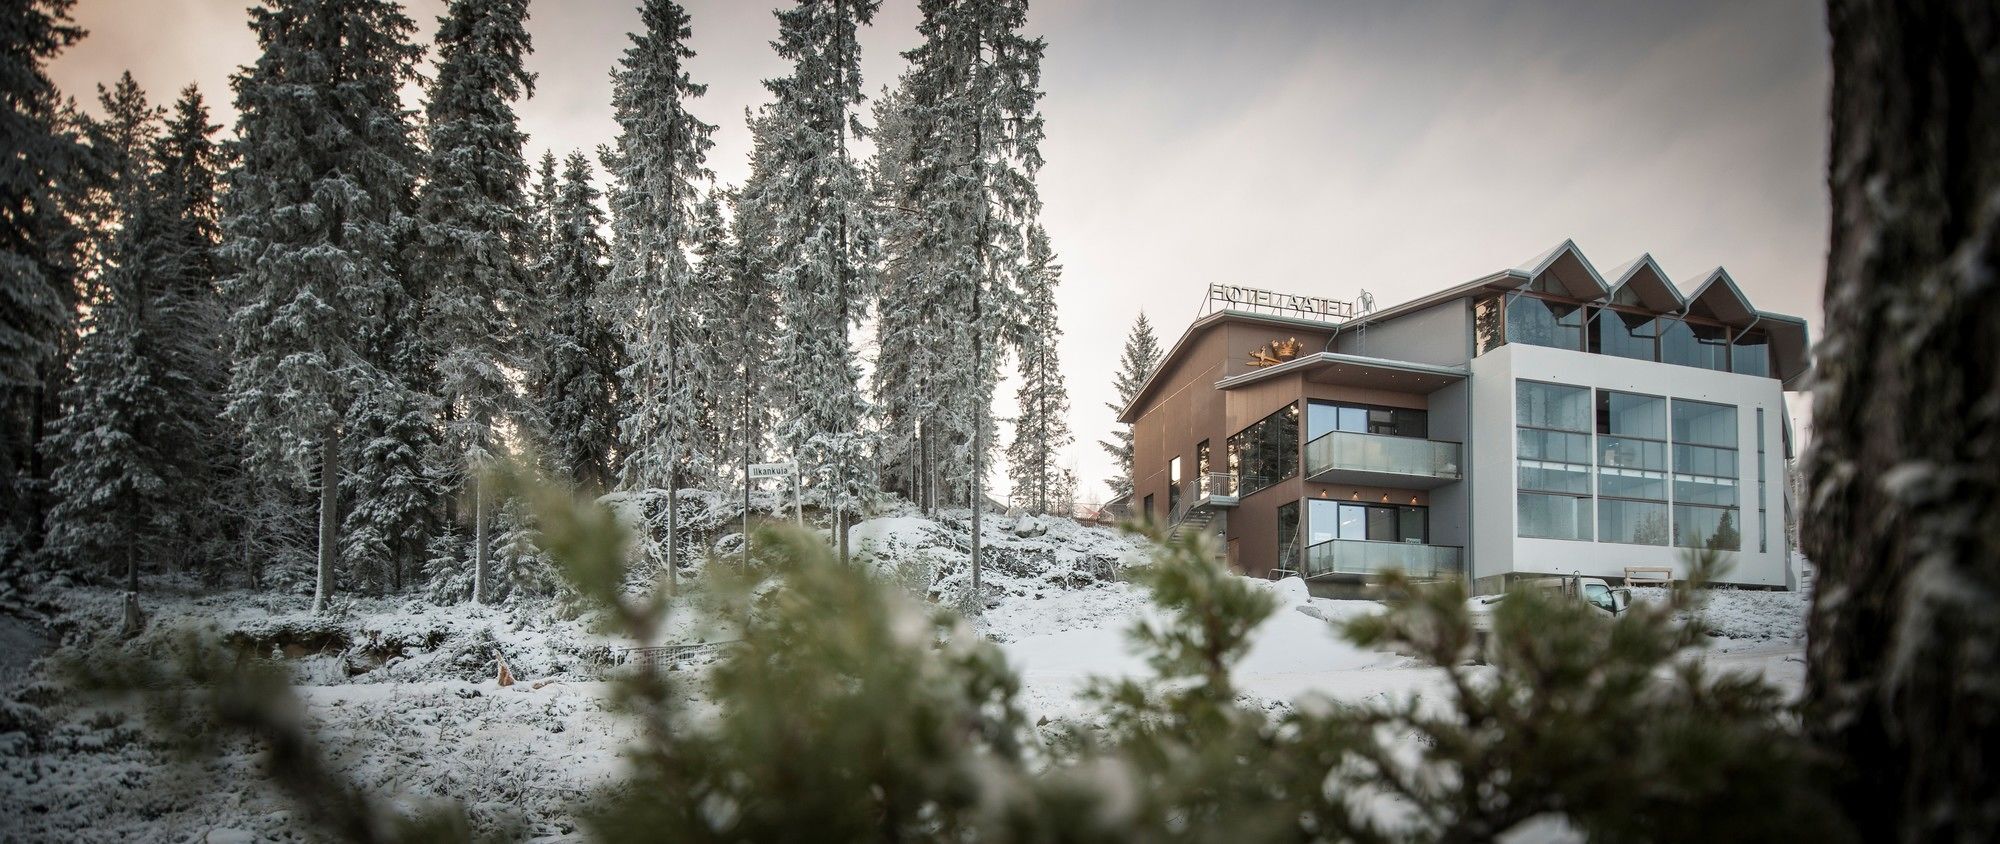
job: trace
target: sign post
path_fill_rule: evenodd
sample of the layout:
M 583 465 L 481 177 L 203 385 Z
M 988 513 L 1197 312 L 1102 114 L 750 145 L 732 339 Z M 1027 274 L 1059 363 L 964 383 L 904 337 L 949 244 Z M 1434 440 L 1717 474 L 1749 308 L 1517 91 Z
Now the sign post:
M 794 490 L 794 507 L 798 525 L 803 529 L 802 494 L 802 486 L 800 473 L 796 462 L 754 463 L 750 467 L 749 478 L 753 482 L 770 479 L 783 479 L 788 473 L 793 480 Z

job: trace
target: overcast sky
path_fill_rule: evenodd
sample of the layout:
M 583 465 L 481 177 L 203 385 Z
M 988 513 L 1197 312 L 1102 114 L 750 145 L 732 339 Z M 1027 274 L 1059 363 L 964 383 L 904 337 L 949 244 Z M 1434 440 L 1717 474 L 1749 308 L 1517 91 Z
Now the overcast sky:
M 1143 308 L 1170 346 L 1197 312 L 1208 283 L 1223 282 L 1346 299 L 1366 288 L 1384 307 L 1515 264 L 1569 237 L 1604 271 L 1648 250 L 1677 282 L 1725 265 L 1759 308 L 1807 317 L 1817 337 L 1829 208 L 1824 183 L 1828 64 L 1822 7 L 1809 0 L 1709 3 L 1165 2 L 1161 0 L 1041 1 L 1030 14 L 1030 33 L 1046 38 L 1044 220 L 1066 270 L 1061 294 L 1064 367 L 1073 397 L 1074 459 L 1091 497 L 1113 465 L 1094 443 L 1112 428 L 1110 381 L 1126 329 Z M 231 124 L 227 78 L 256 54 L 242 0 L 81 0 L 74 15 L 92 34 L 52 66 L 57 83 L 81 100 L 128 68 L 158 103 L 194 81 Z M 608 76 L 637 20 L 634 0 L 541 0 L 532 8 L 537 96 L 519 108 L 534 149 L 590 149 L 613 138 Z M 776 22 L 755 0 L 691 1 L 695 80 L 711 87 L 694 111 L 719 127 L 710 165 L 725 183 L 747 175 L 744 111 L 765 101 L 761 80 L 785 72 L 769 45 Z M 915 45 L 916 0 L 886 0 L 874 26 L 862 35 L 864 77 L 871 94 L 903 71 L 901 52 Z M 427 42 L 443 1 L 408 3 Z

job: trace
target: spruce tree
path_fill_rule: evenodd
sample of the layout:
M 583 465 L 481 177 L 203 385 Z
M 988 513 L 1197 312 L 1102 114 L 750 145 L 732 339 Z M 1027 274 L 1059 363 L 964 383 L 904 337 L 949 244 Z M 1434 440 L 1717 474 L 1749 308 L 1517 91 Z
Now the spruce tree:
M 1068 424 L 1069 400 L 1057 350 L 1061 336 L 1055 292 L 1062 269 L 1055 261 L 1046 232 L 1037 224 L 1030 227 L 1023 279 L 1026 321 L 1018 345 L 1020 385 L 1017 391 L 1018 415 L 1014 427 L 1014 439 L 1008 450 L 1013 500 L 1035 512 L 1049 514 L 1074 493 L 1065 491 L 1064 469 L 1056 463 L 1059 453 L 1073 441 Z
M 223 287 L 233 306 L 230 324 L 234 348 L 227 415 L 241 428 L 252 464 L 280 479 L 319 485 L 319 528 L 314 609 L 323 609 L 334 586 L 344 432 L 359 398 L 404 389 L 401 333 L 414 309 L 404 284 L 419 160 L 410 117 L 399 100 L 399 88 L 416 83 L 420 49 L 409 41 L 415 26 L 397 4 L 383 0 L 279 0 L 250 11 L 262 55 L 234 79 L 239 117 L 233 151 L 238 161 L 225 202 L 225 256 L 232 267 Z
M 1141 311 L 1128 335 L 1120 359 L 1120 367 L 1114 378 L 1114 388 L 1119 399 L 1105 404 L 1115 417 L 1122 413 L 1157 366 L 1162 354 L 1157 337 L 1146 315 Z M 1129 496 L 1134 488 L 1131 476 L 1133 437 L 1130 425 L 1115 424 L 1110 440 L 1100 440 L 1099 445 L 1117 461 L 1120 472 L 1106 481 L 1114 497 Z
M 620 426 L 625 482 L 634 488 L 666 490 L 668 532 L 665 562 L 671 577 L 678 578 L 678 489 L 689 472 L 693 435 L 699 421 L 694 390 L 694 346 L 702 341 L 694 307 L 694 273 L 685 251 L 691 242 L 693 209 L 700 197 L 696 184 L 712 177 L 704 165 L 714 127 L 695 118 L 687 111 L 688 101 L 704 94 L 707 86 L 691 82 L 684 65 L 695 54 L 686 44 L 691 35 L 687 12 L 672 0 L 647 0 L 640 11 L 645 32 L 635 35 L 613 74 L 615 117 L 621 130 L 614 146 L 601 154 L 611 180 L 613 254 L 610 281 L 622 319 L 629 362 L 621 376 L 632 397 Z
M 58 397 L 75 335 L 83 232 L 74 216 L 83 196 L 99 180 L 102 170 L 44 66 L 86 33 L 69 18 L 73 0 L 28 0 L 0 4 L 0 62 L 0 148 L 6 151 L 7 166 L 0 168 L 0 201 L 7 211 L 0 215 L 0 514 L 0 569 L 18 560 L 20 551 L 38 544 L 46 500 L 39 489 L 48 476 L 42 440 L 59 407 Z
M 545 259 L 548 330 L 539 343 L 540 354 L 534 391 L 535 414 L 544 420 L 542 455 L 560 479 L 596 493 L 606 490 L 612 481 L 619 415 L 618 375 L 621 355 L 618 339 L 603 310 L 607 246 L 601 234 L 603 215 L 598 205 L 600 195 L 591 182 L 591 166 L 584 154 L 574 152 L 567 158 L 562 182 L 552 200 L 550 236 Z
M 941 337 L 949 338 L 953 353 L 942 375 L 946 403 L 939 418 L 970 443 L 968 464 L 962 468 L 972 512 L 972 581 L 977 591 L 981 565 L 980 529 L 993 391 L 999 377 L 1003 340 L 1017 331 L 1022 303 L 1016 275 L 1023 259 L 1027 224 L 1039 213 L 1040 202 L 1034 179 L 1041 165 L 1040 64 L 1045 42 L 1025 36 L 1026 0 L 924 0 L 919 28 L 924 43 L 905 54 L 912 65 L 906 81 L 909 90 L 910 156 L 904 207 L 917 215 L 923 227 L 910 245 L 930 290 L 952 310 Z
M 860 389 L 860 367 L 850 334 L 866 313 L 873 272 L 874 234 L 863 175 L 849 144 L 867 136 L 856 112 L 862 100 L 857 30 L 871 21 L 879 3 L 874 0 L 809 0 L 777 13 L 780 34 L 773 44 L 779 56 L 793 62 L 789 75 L 764 82 L 774 97 L 762 123 L 771 174 L 762 198 L 772 226 L 772 268 L 777 282 L 784 326 L 778 347 L 779 365 L 788 382 L 777 435 L 808 481 L 808 497 L 831 512 L 836 543 L 845 557 L 848 524 L 876 490 L 869 436 L 862 426 L 869 409 Z
M 161 116 L 128 72 L 112 88 L 99 87 L 99 102 L 106 116 L 92 122 L 89 134 L 110 178 L 100 200 L 101 240 L 92 247 L 96 269 L 85 336 L 73 360 L 72 382 L 63 394 L 64 414 L 55 424 L 47 445 L 59 461 L 52 478 L 53 501 L 44 551 L 76 569 L 95 574 L 121 570 L 128 590 L 137 589 L 138 559 L 153 538 L 164 534 L 167 513 L 174 504 L 167 496 L 167 455 L 160 450 L 161 411 L 170 385 L 162 383 L 150 359 L 150 280 L 144 255 L 151 234 L 150 183 Z
M 872 387 L 877 415 L 883 434 L 880 453 L 884 488 L 909 498 L 927 513 L 941 503 L 961 499 L 964 493 L 948 490 L 943 478 L 959 474 L 949 470 L 970 447 L 970 439 L 956 436 L 962 426 L 940 424 L 945 403 L 942 391 L 948 369 L 947 359 L 959 346 L 961 326 L 955 323 L 949 300 L 926 288 L 923 256 L 914 246 L 927 227 L 926 217 L 905 206 L 912 155 L 907 83 L 886 91 L 876 104 L 875 155 L 871 168 L 871 187 L 877 205 L 888 210 L 882 232 L 883 256 L 877 299 L 877 359 L 895 361 L 897 365 L 874 367 Z
M 530 49 L 526 0 L 451 0 L 437 36 L 438 68 L 428 104 L 429 160 L 419 204 L 423 236 L 424 330 L 445 423 L 436 473 L 452 488 L 467 488 L 474 530 L 468 563 L 472 572 L 471 601 L 488 601 L 490 501 L 476 471 L 500 447 L 499 432 L 520 406 L 510 376 L 523 366 L 515 320 L 528 288 L 526 260 L 534 237 L 527 189 L 529 166 L 523 152 L 526 136 L 519 128 L 513 102 L 532 93 L 533 77 L 522 64 Z
M 218 490 L 228 488 L 234 461 L 230 432 L 218 421 L 219 391 L 225 374 L 215 273 L 217 152 L 207 112 L 196 89 L 186 89 L 162 135 L 158 110 L 150 107 L 128 73 L 104 99 L 108 115 L 102 136 L 129 146 L 115 154 L 117 229 L 103 249 L 107 271 L 90 314 L 91 328 L 76 359 L 74 381 L 66 396 L 66 413 L 52 442 L 63 461 L 57 472 L 49 548 L 77 568 L 124 567 L 128 588 L 136 587 L 139 557 L 185 561 L 195 558 L 198 545 L 219 540 L 227 509 Z
M 704 197 L 695 210 L 691 249 L 696 261 L 692 303 L 702 333 L 709 339 L 692 347 L 692 385 L 698 421 L 690 439 L 693 452 L 704 456 L 700 487 L 718 490 L 729 488 L 735 473 L 731 447 L 737 440 L 736 428 L 742 415 L 735 360 L 744 353 L 740 348 L 743 325 L 735 313 L 740 309 L 737 276 L 742 263 L 722 209 L 727 198 L 720 190 L 712 189 Z

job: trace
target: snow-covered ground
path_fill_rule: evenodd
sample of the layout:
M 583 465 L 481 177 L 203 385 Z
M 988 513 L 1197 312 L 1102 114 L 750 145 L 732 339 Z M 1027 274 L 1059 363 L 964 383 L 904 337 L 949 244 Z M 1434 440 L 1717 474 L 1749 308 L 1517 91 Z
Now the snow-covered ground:
M 628 726 L 609 711 L 604 677 L 619 645 L 552 601 L 500 607 L 436 606 L 414 601 L 355 600 L 333 618 L 309 615 L 303 598 L 246 595 L 151 597 L 154 619 L 197 619 L 221 632 L 291 659 L 308 712 L 333 760 L 365 783 L 407 802 L 462 800 L 480 825 L 546 841 L 578 833 L 565 810 L 590 789 L 617 778 Z M 247 840 L 295 838 L 288 803 L 258 782 L 255 756 L 243 744 L 194 772 L 173 763 L 127 712 L 72 706 L 60 688 L 38 675 L 0 686 L 0 840 Z M 1032 720 L 1082 714 L 1079 695 L 1091 678 L 1143 674 L 1124 632 L 1153 611 L 1141 588 L 1115 578 L 1116 569 L 1139 561 L 1136 543 L 1113 532 L 1063 520 L 994 518 L 985 527 L 988 566 L 976 630 L 998 642 L 1023 680 L 1023 702 Z M 1313 694 L 1349 701 L 1438 690 L 1442 675 L 1403 656 L 1356 647 L 1340 639 L 1330 622 L 1380 610 L 1372 602 L 1314 599 L 1297 580 L 1259 585 L 1278 594 L 1282 607 L 1259 631 L 1235 678 L 1243 694 L 1278 706 Z M 1709 594 L 1704 611 L 1718 635 L 1710 660 L 1719 667 L 1758 672 L 1795 695 L 1803 682 L 1804 594 L 1718 591 Z M 962 524 L 903 513 L 855 526 L 854 547 L 910 583 L 928 582 L 934 600 L 967 601 Z M 116 628 L 117 593 L 76 589 L 53 636 L 9 620 L 0 632 L 6 643 L 76 645 Z M 542 688 L 496 686 L 489 663 L 496 648 L 524 681 L 555 680 Z M 699 693 L 699 667 L 680 674 L 691 700 Z

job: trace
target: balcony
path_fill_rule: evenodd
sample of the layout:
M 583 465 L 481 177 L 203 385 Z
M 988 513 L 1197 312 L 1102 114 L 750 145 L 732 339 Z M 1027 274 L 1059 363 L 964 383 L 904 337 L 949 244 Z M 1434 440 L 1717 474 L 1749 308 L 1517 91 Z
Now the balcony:
M 1306 579 L 1338 575 L 1369 576 L 1399 569 L 1414 579 L 1438 579 L 1458 577 L 1462 571 L 1462 549 L 1458 547 L 1396 542 L 1335 539 L 1321 542 L 1305 548 L 1303 574 Z
M 1411 489 L 1432 489 L 1461 479 L 1461 444 L 1409 437 L 1336 431 L 1323 435 L 1307 443 L 1304 450 L 1307 480 L 1316 483 L 1338 483 Z
M 1196 476 L 1192 481 L 1193 501 L 1195 506 L 1233 507 L 1238 503 L 1236 480 L 1233 474 L 1225 473 L 1210 473 Z

